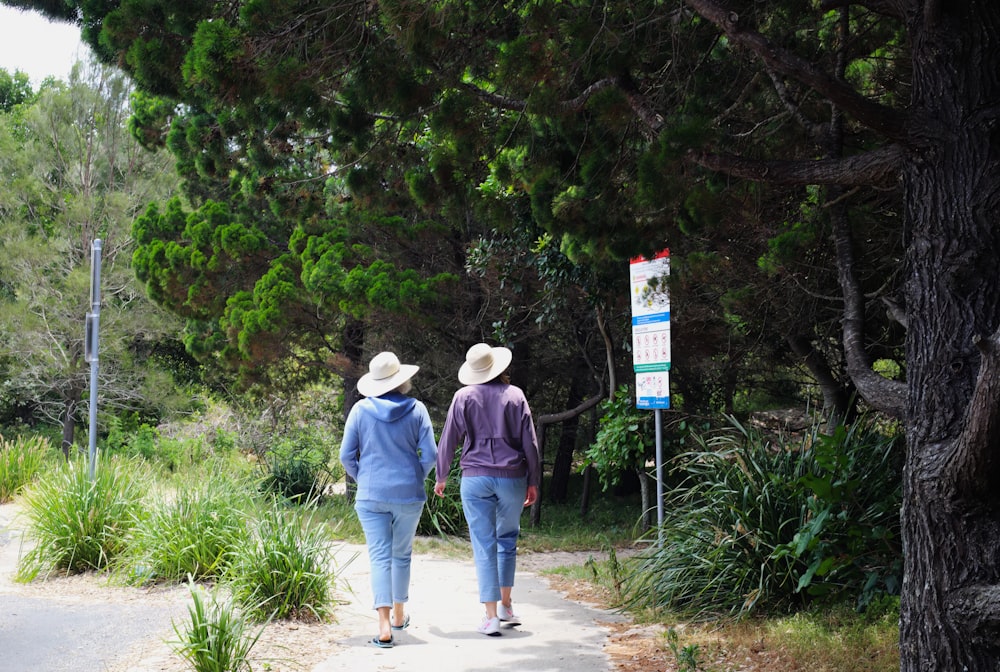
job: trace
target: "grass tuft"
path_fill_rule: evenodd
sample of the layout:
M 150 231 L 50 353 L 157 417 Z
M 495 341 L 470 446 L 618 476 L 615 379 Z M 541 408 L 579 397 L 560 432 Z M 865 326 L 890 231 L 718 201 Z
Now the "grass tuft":
M 24 493 L 24 510 L 29 522 L 26 537 L 35 543 L 19 562 L 17 580 L 30 581 L 42 573 L 58 570 L 74 573 L 107 568 L 124 551 L 132 530 L 143 515 L 142 496 L 144 490 L 141 461 L 111 459 L 97 463 L 93 480 L 86 460 L 67 463 Z
M 0 504 L 10 501 L 35 480 L 43 472 L 46 460 L 51 451 L 48 439 L 42 436 L 34 437 L 18 437 L 12 441 L 0 436 Z
M 171 642 L 174 651 L 190 664 L 194 672 L 250 672 L 252 668 L 249 661 L 249 655 L 262 634 L 264 625 L 252 632 L 250 622 L 232 602 L 220 600 L 217 596 L 211 594 L 206 602 L 201 589 L 189 582 L 192 600 L 189 610 L 189 621 L 181 626 L 175 622 L 173 626 L 177 639 Z
M 237 552 L 230 576 L 234 599 L 248 615 L 258 620 L 267 618 L 324 621 L 331 615 L 333 603 L 332 591 L 334 576 L 330 570 L 332 559 L 331 537 L 327 527 L 314 521 L 313 516 L 300 510 L 282 509 L 275 503 L 263 513 L 257 524 L 255 532 L 246 538 Z

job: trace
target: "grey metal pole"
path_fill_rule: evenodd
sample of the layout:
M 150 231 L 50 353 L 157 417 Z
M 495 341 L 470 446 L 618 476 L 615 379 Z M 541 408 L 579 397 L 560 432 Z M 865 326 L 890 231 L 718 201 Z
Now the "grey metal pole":
M 662 428 L 662 411 L 659 407 L 655 409 L 655 440 L 656 484 L 657 510 L 658 540 L 662 546 L 664 514 L 664 494 L 663 471 Z
M 97 451 L 96 445 L 97 425 L 97 403 L 99 359 L 98 355 L 99 343 L 99 321 L 101 297 L 100 288 L 101 257 L 102 245 L 101 239 L 95 239 L 92 244 L 91 251 L 91 310 L 88 316 L 87 338 L 89 342 L 90 378 L 89 423 L 89 475 L 92 482 L 95 478 Z

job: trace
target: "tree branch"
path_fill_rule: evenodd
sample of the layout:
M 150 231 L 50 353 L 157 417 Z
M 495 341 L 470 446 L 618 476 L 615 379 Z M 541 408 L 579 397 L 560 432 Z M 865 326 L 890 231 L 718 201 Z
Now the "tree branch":
M 739 14 L 727 10 L 712 0 L 685 0 L 695 11 L 721 29 L 734 44 L 742 46 L 755 54 L 769 67 L 810 87 L 823 95 L 841 109 L 853 115 L 860 123 L 894 141 L 904 141 L 907 137 L 907 120 L 905 115 L 867 99 L 845 83 L 818 68 L 804 59 L 771 43 L 761 33 L 741 26 Z
M 995 447 L 1000 439 L 1000 328 L 989 337 L 975 336 L 973 341 L 981 353 L 980 369 L 968 408 L 961 435 L 956 442 L 956 456 L 950 463 L 953 492 L 972 497 L 987 494 L 990 488 L 996 487 L 994 478 L 1000 467 Z
M 871 185 L 896 181 L 905 153 L 900 145 L 889 145 L 878 149 L 846 158 L 796 161 L 778 160 L 755 160 L 736 156 L 693 151 L 688 154 L 689 159 L 703 167 L 737 177 L 779 184 L 832 184 L 844 186 Z
M 826 125 L 814 123 L 804 115 L 799 105 L 795 102 L 781 78 L 771 68 L 765 68 L 766 71 L 773 84 L 775 90 L 779 98 L 793 118 L 804 128 L 811 138 L 815 139 L 820 138 L 825 136 L 827 132 Z
M 874 371 L 864 343 L 864 319 L 865 307 L 864 296 L 855 269 L 856 265 L 853 249 L 853 242 L 844 202 L 831 209 L 831 219 L 839 280 L 844 298 L 844 312 L 842 322 L 842 338 L 848 374 L 863 398 L 874 407 L 895 418 L 903 418 L 906 410 L 907 388 L 905 383 L 886 379 Z
M 900 2 L 895 2 L 892 0 L 822 0 L 819 7 L 821 11 L 826 12 L 852 6 L 858 6 L 863 7 L 877 14 L 899 19 L 904 19 L 904 11 Z

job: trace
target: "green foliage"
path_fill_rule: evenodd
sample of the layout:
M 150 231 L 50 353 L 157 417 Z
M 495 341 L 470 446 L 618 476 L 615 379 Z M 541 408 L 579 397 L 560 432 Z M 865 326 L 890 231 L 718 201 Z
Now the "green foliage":
M 116 571 L 126 582 L 142 584 L 154 580 L 180 582 L 189 577 L 194 580 L 217 580 L 223 578 L 234 561 L 236 551 L 244 545 L 249 534 L 247 521 L 252 519 L 255 509 L 251 489 L 247 484 L 216 473 L 207 474 L 196 483 L 182 485 L 150 507 L 149 512 L 136 527 L 128 544 L 128 551 L 117 564 Z
M 107 568 L 124 553 L 133 528 L 144 516 L 143 495 L 145 491 L 144 467 L 140 462 L 133 460 L 107 459 L 95 464 L 95 477 L 91 480 L 86 459 L 67 463 L 25 492 L 23 502 L 29 526 L 26 536 L 35 543 L 19 562 L 17 576 L 19 580 L 31 581 L 41 573 L 59 570 L 74 573 Z
M 679 636 L 675 628 L 669 628 L 666 634 L 668 645 L 676 660 L 678 672 L 698 672 L 701 668 L 701 656 L 700 645 L 697 644 L 681 645 Z
M 26 487 L 33 483 L 44 470 L 45 464 L 52 451 L 49 441 L 46 437 L 29 437 L 19 436 L 11 441 L 0 435 L 0 504 L 10 501 Z
M 900 379 L 902 372 L 902 368 L 898 362 L 892 359 L 883 358 L 875 361 L 872 366 L 873 370 L 880 375 L 886 378 L 894 380 Z
M 634 405 L 630 390 L 627 386 L 621 386 L 612 400 L 601 401 L 601 411 L 600 426 L 594 441 L 585 452 L 582 468 L 593 467 L 598 475 L 605 490 L 618 484 L 624 472 L 643 468 L 646 458 L 654 444 L 655 438 L 651 413 L 637 410 Z
M 901 587 L 902 569 L 899 513 L 902 497 L 901 474 L 902 450 L 900 437 L 884 436 L 873 429 L 868 422 L 860 421 L 847 428 L 839 426 L 832 435 L 813 433 L 810 449 L 811 463 L 809 472 L 799 478 L 800 494 L 805 503 L 804 522 L 791 541 L 774 549 L 777 559 L 787 553 L 806 565 L 805 571 L 800 573 L 795 590 L 817 598 L 855 593 L 859 607 L 864 609 L 877 595 L 897 595 Z
M 417 533 L 424 535 L 455 536 L 466 536 L 468 528 L 461 502 L 460 491 L 460 482 L 459 451 L 456 452 L 450 472 L 451 478 L 441 498 L 434 493 L 435 480 L 431 478 L 424 480 L 424 489 L 427 499 L 418 524 Z
M 895 440 L 860 422 L 852 431 L 842 429 L 828 438 L 815 430 L 796 445 L 776 444 L 736 423 L 734 432 L 724 432 L 710 438 L 695 437 L 702 449 L 678 456 L 675 467 L 684 477 L 666 505 L 661 543 L 642 556 L 625 583 L 626 603 L 632 607 L 700 612 L 747 613 L 817 600 L 853 597 L 864 605 L 877 594 L 899 590 L 900 562 L 898 535 L 901 475 Z
M 235 602 L 250 616 L 258 620 L 270 619 L 325 620 L 330 616 L 333 603 L 332 545 L 328 527 L 316 521 L 313 515 L 304 515 L 297 511 L 283 509 L 276 503 L 272 503 L 256 522 L 254 530 L 236 551 L 229 582 Z
M 24 71 L 16 70 L 13 74 L 0 67 L 0 112 L 10 112 L 17 106 L 30 101 L 34 94 L 30 82 L 29 76 Z
M 103 443 L 103 448 L 112 454 L 141 458 L 153 466 L 161 469 L 168 473 L 180 472 L 213 457 L 220 457 L 233 451 L 235 447 L 232 435 L 218 429 L 211 438 L 213 443 L 206 445 L 206 437 L 201 435 L 184 439 L 164 436 L 159 429 L 139 420 L 135 413 L 112 417 L 107 420 L 107 435 Z
M 298 429 L 277 439 L 276 443 L 261 456 L 260 467 L 262 474 L 261 482 L 263 490 L 294 501 L 313 500 L 324 496 L 329 486 L 338 480 L 340 475 L 336 467 L 331 467 L 331 440 L 321 431 L 308 427 Z
M 210 595 L 206 604 L 202 589 L 190 583 L 192 603 L 188 609 L 189 619 L 186 624 L 179 625 L 174 621 L 173 626 L 177 639 L 172 642 L 173 650 L 185 660 L 195 672 L 250 672 L 252 668 L 249 661 L 249 656 L 264 629 L 263 624 L 255 631 L 251 631 L 251 622 L 232 602 L 222 600 L 215 594 Z

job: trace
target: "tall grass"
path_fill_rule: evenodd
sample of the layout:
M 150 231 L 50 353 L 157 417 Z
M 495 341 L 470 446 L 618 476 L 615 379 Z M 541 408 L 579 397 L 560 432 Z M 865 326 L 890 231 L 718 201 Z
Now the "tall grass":
M 258 620 L 268 618 L 322 621 L 330 616 L 333 604 L 332 545 L 328 526 L 315 523 L 312 514 L 300 510 L 283 508 L 275 504 L 265 510 L 255 525 L 254 533 L 245 538 L 236 552 L 229 583 L 235 600 L 248 615 Z
M 454 536 L 467 536 L 468 529 L 463 510 L 460 493 L 460 473 L 459 461 L 460 455 L 456 454 L 452 465 L 450 482 L 441 497 L 437 496 L 434 492 L 435 479 L 429 478 L 424 480 L 424 490 L 427 498 L 418 523 L 417 535 L 437 535 L 441 537 Z
M 43 470 L 48 455 L 52 452 L 48 439 L 44 437 L 18 437 L 10 441 L 0 435 L 0 503 L 4 503 L 14 498 L 27 486 L 32 483 Z
M 248 672 L 252 670 L 249 658 L 251 652 L 263 632 L 263 626 L 252 632 L 249 619 L 231 602 L 220 600 L 216 595 L 210 595 L 206 603 L 202 590 L 191 584 L 192 605 L 188 607 L 189 621 L 181 626 L 175 622 L 173 626 L 177 639 L 172 642 L 173 650 L 185 660 L 195 672 Z
M 116 568 L 118 575 L 133 583 L 142 583 L 152 579 L 174 582 L 180 582 L 191 576 L 194 580 L 218 580 L 225 575 L 234 559 L 236 550 L 243 546 L 249 534 L 248 524 L 256 515 L 251 485 L 245 481 L 216 473 L 202 480 L 182 484 L 150 507 L 149 513 L 135 529 L 128 547 L 128 552 Z
M 24 497 L 24 510 L 29 522 L 26 536 L 34 544 L 19 562 L 17 576 L 20 581 L 31 581 L 43 572 L 62 570 L 73 573 L 107 568 L 124 550 L 132 529 L 143 516 L 142 496 L 145 489 L 144 470 L 139 461 L 101 460 L 95 467 L 95 477 L 91 480 L 86 459 L 66 464 L 26 491 Z
M 899 487 L 900 477 L 896 438 L 883 435 L 862 423 L 852 430 L 841 429 L 831 438 L 815 432 L 789 444 L 776 443 L 734 422 L 734 429 L 707 438 L 694 436 L 701 449 L 677 456 L 676 467 L 685 477 L 666 505 L 659 543 L 633 563 L 623 586 L 627 608 L 739 614 L 785 607 L 797 608 L 828 595 L 851 596 L 863 603 L 877 593 L 897 591 L 900 550 L 898 543 Z

